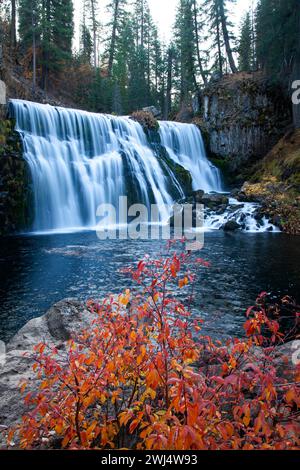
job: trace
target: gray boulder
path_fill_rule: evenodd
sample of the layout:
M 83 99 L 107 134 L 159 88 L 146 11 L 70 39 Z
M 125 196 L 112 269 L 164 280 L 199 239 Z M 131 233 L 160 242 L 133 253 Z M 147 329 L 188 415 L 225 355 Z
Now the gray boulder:
M 161 116 L 161 111 L 154 106 L 150 106 L 148 107 L 144 107 L 142 110 L 145 112 L 151 113 L 155 118 L 157 118 Z
M 223 227 L 223 230 L 228 232 L 233 231 L 239 230 L 241 227 L 236 221 L 232 220 L 227 222 L 226 223 Z
M 17 423 L 28 410 L 20 393 L 20 384 L 25 381 L 27 382 L 26 394 L 34 390 L 38 387 L 38 379 L 32 369 L 34 358 L 33 347 L 40 342 L 44 342 L 48 345 L 63 349 L 65 342 L 73 337 L 77 332 L 91 324 L 94 317 L 86 308 L 85 304 L 73 299 L 66 299 L 54 305 L 44 316 L 29 321 L 15 336 L 6 346 L 6 350 L 5 361 L 1 361 L 0 370 L 0 429 L 5 430 Z M 0 433 L 0 447 L 4 448 L 6 444 L 5 433 Z

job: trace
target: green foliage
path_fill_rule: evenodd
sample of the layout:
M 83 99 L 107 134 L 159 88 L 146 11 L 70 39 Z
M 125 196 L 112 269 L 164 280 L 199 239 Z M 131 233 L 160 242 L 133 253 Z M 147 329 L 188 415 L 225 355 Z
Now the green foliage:
M 239 56 L 239 71 L 250 72 L 253 68 L 253 43 L 252 24 L 250 14 L 251 13 L 247 12 L 242 22 L 241 31 L 238 50 Z
M 299 0 L 287 0 L 283 2 L 276 0 L 260 0 L 256 12 L 256 43 L 258 66 L 273 74 L 280 74 L 290 73 L 297 50 L 299 47 Z
M 38 60 L 38 69 L 42 68 L 40 79 L 41 85 L 46 89 L 49 77 L 49 73 L 56 73 L 61 71 L 72 59 L 72 43 L 74 30 L 73 19 L 73 4 L 72 0 L 20 0 L 18 14 L 19 12 L 19 32 L 22 48 L 25 56 L 29 55 L 30 62 L 34 52 L 34 47 Z
M 192 4 L 191 0 L 180 0 L 176 18 L 175 29 L 175 36 L 176 38 L 175 43 L 177 59 L 177 71 L 176 69 L 177 86 L 180 93 L 180 98 L 181 102 L 186 101 L 190 93 L 195 90 L 195 72 L 196 74 L 195 55 L 196 51 L 194 24 L 193 19 Z

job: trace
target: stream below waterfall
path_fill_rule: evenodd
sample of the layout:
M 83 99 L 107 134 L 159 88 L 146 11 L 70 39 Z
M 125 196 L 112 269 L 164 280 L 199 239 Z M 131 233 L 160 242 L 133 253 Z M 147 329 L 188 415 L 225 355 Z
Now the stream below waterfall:
M 10 237 L 0 246 L 0 339 L 7 340 L 30 319 L 42 315 L 56 302 L 64 298 L 77 298 L 85 300 L 91 298 L 101 298 L 111 292 L 118 293 L 132 285 L 131 280 L 119 271 L 122 267 L 140 259 L 146 254 L 156 256 L 165 246 L 165 242 L 151 241 L 99 241 L 94 232 L 84 232 L 55 235 Z M 300 285 L 299 272 L 300 246 L 297 238 L 279 233 L 225 233 L 221 231 L 205 233 L 205 245 L 199 256 L 211 261 L 212 267 L 201 272 L 196 288 L 196 298 L 195 307 L 205 320 L 204 331 L 219 337 L 243 334 L 242 326 L 245 319 L 244 314 L 247 307 L 253 304 L 258 294 L 263 291 L 271 292 L 275 295 L 286 294 L 295 296 L 299 301 Z

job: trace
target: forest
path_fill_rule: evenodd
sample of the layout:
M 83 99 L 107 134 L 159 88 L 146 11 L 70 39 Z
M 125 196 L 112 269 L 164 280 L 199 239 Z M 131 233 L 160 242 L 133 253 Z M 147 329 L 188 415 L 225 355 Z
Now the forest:
M 99 18 L 99 2 L 95 0 L 84 0 L 82 4 L 80 26 L 80 45 L 74 48 L 74 12 L 72 0 L 4 0 L 1 4 L 0 38 L 11 58 L 14 67 L 22 68 L 22 74 L 31 81 L 33 90 L 38 86 L 48 93 L 60 90 L 62 95 L 71 96 L 76 105 L 92 111 L 125 114 L 150 105 L 158 106 L 165 119 L 178 111 L 183 104 L 189 105 L 192 96 L 198 93 L 214 78 L 233 73 L 262 71 L 282 83 L 288 92 L 299 67 L 299 6 L 297 0 L 259 0 L 245 15 L 240 25 L 234 25 L 231 13 L 235 6 L 235 0 L 179 0 L 172 38 L 169 43 L 164 43 L 152 18 L 147 0 L 117 0 L 107 1 L 105 18 Z

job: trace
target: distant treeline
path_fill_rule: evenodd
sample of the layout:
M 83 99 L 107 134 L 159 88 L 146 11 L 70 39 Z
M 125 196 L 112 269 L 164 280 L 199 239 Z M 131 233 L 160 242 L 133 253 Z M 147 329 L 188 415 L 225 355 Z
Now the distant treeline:
M 189 103 L 190 97 L 208 83 L 212 76 L 217 78 L 225 73 L 248 72 L 262 70 L 275 79 L 281 80 L 288 88 L 299 67 L 300 45 L 300 0 L 261 0 L 244 16 L 238 35 L 233 33 L 238 30 L 233 24 L 234 0 L 178 0 L 178 4 L 172 39 L 169 44 L 163 44 L 150 12 L 148 0 L 107 0 L 105 23 L 99 21 L 99 0 L 82 0 L 79 49 L 74 53 L 74 12 L 72 0 L 3 0 L 1 4 L 1 39 L 10 54 L 21 65 L 25 77 L 31 80 L 33 88 L 38 86 L 47 91 L 58 90 L 68 93 L 76 103 L 88 109 L 99 112 L 127 113 L 149 105 L 155 105 L 162 109 L 165 117 L 178 110 L 183 103 Z

